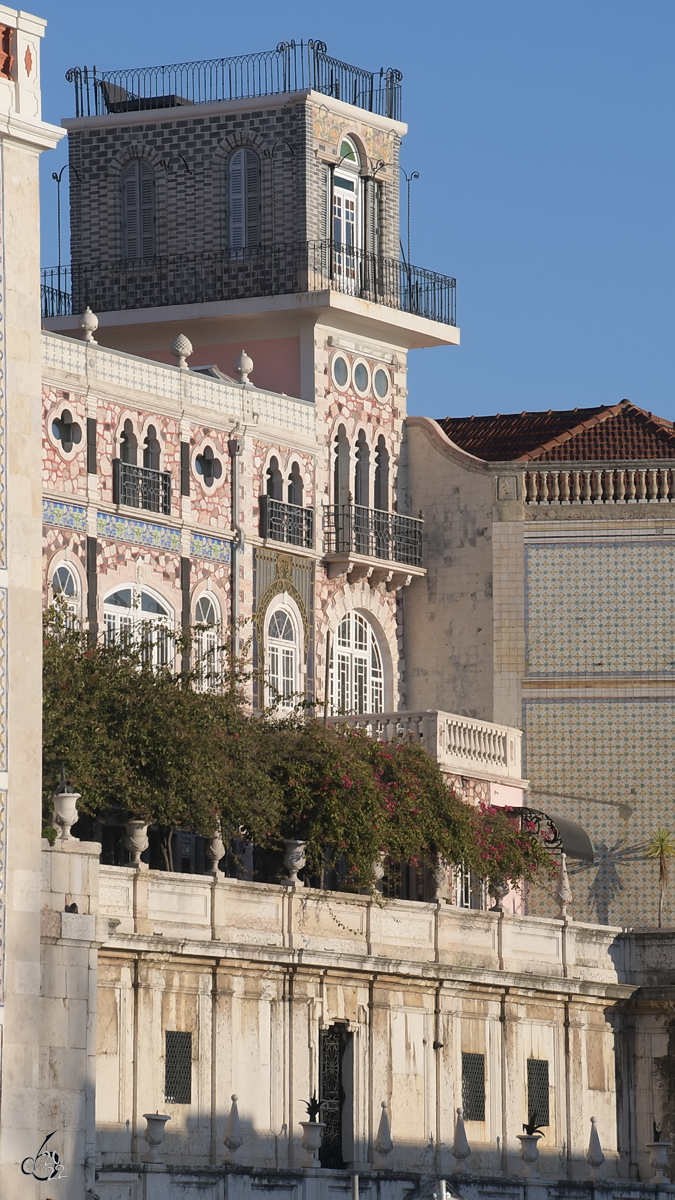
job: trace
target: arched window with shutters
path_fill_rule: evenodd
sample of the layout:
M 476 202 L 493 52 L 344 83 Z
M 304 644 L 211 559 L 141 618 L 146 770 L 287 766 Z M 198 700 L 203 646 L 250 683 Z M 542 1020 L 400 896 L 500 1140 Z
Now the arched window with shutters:
M 384 679 L 382 654 L 375 631 L 366 616 L 359 612 L 353 611 L 347 614 L 339 624 L 331 649 L 329 673 L 331 708 L 334 713 L 355 714 L 366 712 L 382 712 L 384 704 Z
M 123 256 L 128 259 L 142 259 L 154 257 L 155 252 L 155 177 L 153 168 L 145 159 L 134 159 L 127 166 L 122 177 L 123 245 Z
M 249 148 L 243 146 L 230 156 L 228 168 L 229 248 L 234 251 L 254 248 L 260 244 L 260 160 L 256 152 Z
M 268 617 L 266 635 L 267 694 L 269 704 L 283 711 L 291 709 L 300 697 L 301 688 L 300 679 L 300 639 L 297 615 L 287 604 L 282 604 L 271 611 Z
M 219 607 L 214 597 L 208 593 L 203 593 L 198 599 L 195 609 L 195 623 L 197 627 L 195 642 L 195 660 L 196 688 L 200 691 L 217 691 L 222 683 L 222 654 Z

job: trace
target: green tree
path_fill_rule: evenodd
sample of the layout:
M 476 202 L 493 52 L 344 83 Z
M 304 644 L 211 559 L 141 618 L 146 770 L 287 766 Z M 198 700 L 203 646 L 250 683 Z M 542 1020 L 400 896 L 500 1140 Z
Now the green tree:
M 646 849 L 647 858 L 658 860 L 659 878 L 658 928 L 662 927 L 665 894 L 669 883 L 669 871 L 670 861 L 675 855 L 675 840 L 671 832 L 665 828 L 661 828 L 653 836 L 648 843 Z

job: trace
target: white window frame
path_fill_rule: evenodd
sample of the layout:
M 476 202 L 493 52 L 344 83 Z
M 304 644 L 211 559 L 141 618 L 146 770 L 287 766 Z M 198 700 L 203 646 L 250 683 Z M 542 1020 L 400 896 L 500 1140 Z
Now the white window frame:
M 341 139 L 341 146 L 345 141 L 354 150 L 355 160 L 343 159 L 334 170 L 331 223 L 331 239 L 335 248 L 333 269 L 342 281 L 342 290 L 356 291 L 359 285 L 359 274 L 358 253 L 362 247 L 362 182 L 360 174 L 360 155 L 357 147 L 350 137 L 346 136 Z
M 67 561 L 63 560 L 52 565 L 50 583 L 52 597 L 55 601 L 60 595 L 67 611 L 66 624 L 69 629 L 74 629 L 78 627 L 81 620 L 81 602 L 82 592 L 80 579 L 76 570 Z M 54 587 L 54 582 L 59 572 L 66 572 L 73 581 L 73 595 L 69 596 L 60 588 Z
M 264 656 L 265 670 L 265 697 L 267 706 L 282 714 L 291 712 L 304 697 L 304 654 L 302 621 L 296 606 L 287 594 L 283 594 L 271 603 L 265 615 Z M 293 641 L 270 638 L 270 626 L 275 615 L 281 612 L 289 618 L 293 633 Z
M 139 645 L 150 643 L 152 665 L 157 669 L 171 665 L 172 655 L 170 633 L 175 627 L 175 613 L 170 604 L 158 593 L 144 585 L 122 581 L 116 586 L 110 589 L 103 601 L 103 614 L 104 636 L 107 645 L 119 640 L 137 641 Z M 109 600 L 115 593 L 127 590 L 131 592 L 131 603 L 128 609 L 110 605 Z M 144 594 L 166 610 L 166 615 L 155 614 L 142 608 Z
M 357 610 L 350 610 L 341 620 L 332 638 L 331 657 L 329 668 L 330 700 L 332 714 L 353 714 L 384 711 L 385 677 L 383 648 L 371 621 L 367 615 Z

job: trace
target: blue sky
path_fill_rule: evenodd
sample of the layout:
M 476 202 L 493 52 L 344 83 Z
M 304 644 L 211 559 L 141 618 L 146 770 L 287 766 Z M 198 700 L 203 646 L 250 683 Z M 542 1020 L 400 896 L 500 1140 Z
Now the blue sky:
M 73 112 L 72 90 L 62 77 L 72 64 L 116 68 L 225 56 L 272 48 L 282 39 L 323 38 L 332 55 L 368 69 L 395 66 L 403 70 L 403 114 L 410 127 L 401 155 L 405 168 L 421 172 L 412 186 L 412 261 L 457 278 L 461 347 L 416 351 L 411 356 L 409 411 L 439 416 L 612 404 L 623 398 L 675 420 L 673 332 L 675 325 L 675 163 L 673 131 L 675 4 L 668 0 L 440 0 L 341 0 L 340 5 L 317 5 L 306 0 L 259 0 L 238 6 L 217 0 L 122 0 L 83 8 L 81 0 L 45 0 L 34 9 L 49 20 L 43 55 L 44 116 L 55 123 Z M 43 262 L 56 262 L 56 196 L 50 173 L 65 161 L 65 146 L 43 156 Z

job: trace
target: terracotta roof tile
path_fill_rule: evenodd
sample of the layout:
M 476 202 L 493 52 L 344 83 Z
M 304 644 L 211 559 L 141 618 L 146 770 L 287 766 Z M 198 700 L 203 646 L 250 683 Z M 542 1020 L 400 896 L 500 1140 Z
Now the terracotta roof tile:
M 464 450 L 487 461 L 601 461 L 675 458 L 675 428 L 672 423 L 649 413 L 626 400 L 615 406 L 599 406 L 594 408 L 462 418 L 444 418 L 438 422 L 449 438 Z

